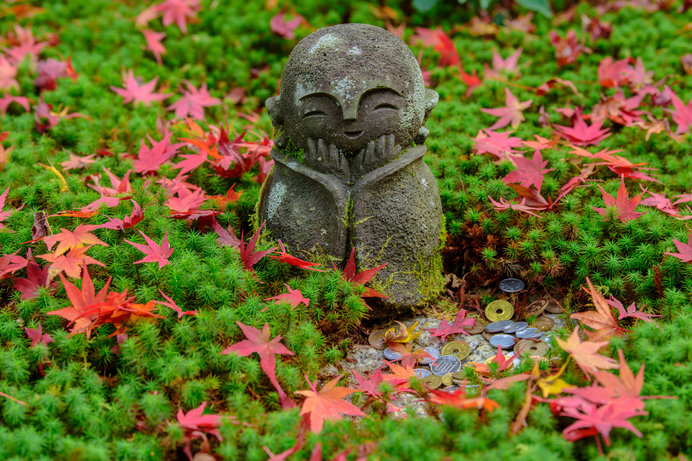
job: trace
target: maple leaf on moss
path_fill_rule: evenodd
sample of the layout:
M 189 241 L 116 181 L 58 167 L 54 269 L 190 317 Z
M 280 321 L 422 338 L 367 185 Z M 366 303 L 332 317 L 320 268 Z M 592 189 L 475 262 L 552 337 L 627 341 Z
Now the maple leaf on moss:
M 501 117 L 493 125 L 488 128 L 490 130 L 497 130 L 511 124 L 512 128 L 517 128 L 520 124 L 525 119 L 522 111 L 530 107 L 532 100 L 521 102 L 514 96 L 507 86 L 505 89 L 506 103 L 505 107 L 489 109 L 481 108 L 481 111 L 490 115 Z
M 248 356 L 256 352 L 260 357 L 260 365 L 279 395 L 280 400 L 283 408 L 291 408 L 296 405 L 285 393 L 278 382 L 275 369 L 276 361 L 275 355 L 293 355 L 293 352 L 288 349 L 280 342 L 282 338 L 280 334 L 270 341 L 271 334 L 269 325 L 266 322 L 261 331 L 257 329 L 237 321 L 237 325 L 241 328 L 247 339 L 239 342 L 223 350 L 221 355 L 225 355 L 234 352 L 242 356 Z
M 543 160 L 542 154 L 540 150 L 536 150 L 533 155 L 532 159 L 528 159 L 522 156 L 510 156 L 517 168 L 505 176 L 502 180 L 506 183 L 519 183 L 522 187 L 530 188 L 533 184 L 538 192 L 540 191 L 545 174 L 554 170 L 544 168 L 548 165 L 548 160 Z
M 430 402 L 436 404 L 450 406 L 462 409 L 476 408 L 480 410 L 484 409 L 489 412 L 491 412 L 500 407 L 497 402 L 482 395 L 477 397 L 467 398 L 465 387 L 461 387 L 453 392 L 448 392 L 441 390 L 434 389 L 430 390 L 427 399 Z
M 147 137 L 152 145 L 151 148 L 147 146 L 144 140 L 141 141 L 140 147 L 134 165 L 135 172 L 141 174 L 155 174 L 161 166 L 172 158 L 178 153 L 178 149 L 185 145 L 182 143 L 171 143 L 171 132 L 165 134 L 161 141 L 154 141 L 148 134 Z
M 426 328 L 426 330 L 430 332 L 431 336 L 441 337 L 439 338 L 444 341 L 449 336 L 461 333 L 466 335 L 470 334 L 464 330 L 464 326 L 474 326 L 476 322 L 474 318 L 466 318 L 468 312 L 464 309 L 461 309 L 456 315 L 454 322 L 450 325 L 444 317 L 441 320 L 438 328 Z
M 17 96 L 6 94 L 0 98 L 0 116 L 5 116 L 8 108 L 10 104 L 15 103 L 21 106 L 26 112 L 30 112 L 30 101 L 28 98 L 21 96 Z M 2 77 L 1 60 L 2 59 L 0 56 L 0 82 L 1 82 Z M 0 87 L 3 85 L 0 83 Z
M 353 404 L 343 399 L 357 390 L 336 386 L 343 375 L 339 375 L 327 383 L 317 392 L 316 383 L 310 382 L 306 375 L 305 379 L 309 383 L 310 390 L 302 390 L 295 392 L 306 397 L 300 412 L 301 415 L 309 414 L 310 420 L 310 427 L 313 432 L 319 433 L 323 427 L 324 421 L 341 419 L 342 415 L 361 416 L 363 417 L 367 415 Z
M 686 244 L 676 239 L 672 240 L 678 251 L 678 253 L 673 253 L 667 252 L 664 254 L 673 256 L 679 259 L 684 262 L 692 263 L 692 232 L 688 236 L 688 243 Z
M 297 307 L 299 304 L 303 303 L 307 308 L 309 305 L 310 299 L 304 297 L 300 290 L 296 289 L 291 289 L 288 284 L 284 284 L 289 293 L 283 293 L 276 296 L 264 299 L 264 301 L 273 301 L 278 304 L 283 303 L 287 303 L 293 308 Z
M 295 39 L 295 29 L 300 25 L 303 20 L 303 17 L 299 15 L 295 15 L 294 19 L 287 21 L 285 12 L 281 12 L 273 16 L 270 21 L 270 28 L 275 34 L 286 39 L 291 40 Z
M 154 55 L 158 65 L 161 66 L 162 64 L 161 55 L 166 53 L 165 47 L 160 41 L 167 35 L 163 32 L 159 33 L 152 30 L 144 29 L 140 32 L 142 32 L 147 44 L 146 49 L 149 49 Z
M 96 225 L 79 224 L 72 232 L 62 227 L 60 233 L 43 237 L 43 240 L 49 250 L 56 256 L 75 248 L 80 248 L 87 245 L 102 245 L 108 247 L 108 245 L 90 232 L 100 227 Z M 53 249 L 53 245 L 59 241 L 57 248 Z
M 325 271 L 322 269 L 316 269 L 315 267 L 321 265 L 318 263 L 314 263 L 300 259 L 287 253 L 286 249 L 282 241 L 279 238 L 278 242 L 280 246 L 281 252 L 279 255 L 271 255 L 270 258 L 278 260 L 280 262 L 304 269 L 316 271 Z
M 6 220 L 9 216 L 18 211 L 22 209 L 24 206 L 23 204 L 17 209 L 9 211 L 2 211 L 5 206 L 7 196 L 9 192 L 10 187 L 8 186 L 5 190 L 0 196 L 0 230 L 6 230 L 6 232 L 15 233 L 7 228 L 1 223 Z
M 219 430 L 222 420 L 222 416 L 215 414 L 202 414 L 206 405 L 206 400 L 198 407 L 191 410 L 186 413 L 180 408 L 176 416 L 179 425 L 185 432 L 185 446 L 183 450 L 190 461 L 194 459 L 191 453 L 190 444 L 193 439 L 200 437 L 206 442 L 206 434 L 212 435 L 220 441 L 224 440 Z
M 183 311 L 177 304 L 174 300 L 165 294 L 159 289 L 160 294 L 166 299 L 166 302 L 154 301 L 157 304 L 162 305 L 168 307 L 172 309 L 177 313 L 178 319 L 180 319 L 185 315 L 189 315 L 194 316 L 198 314 L 198 312 L 194 310 Z
M 574 118 L 574 125 L 571 127 L 559 125 L 555 125 L 554 128 L 570 142 L 578 146 L 586 146 L 596 144 L 610 135 L 610 129 L 601 129 L 603 119 L 594 120 L 591 125 L 587 125 L 583 117 L 581 108 L 576 108 Z
M 201 87 L 197 90 L 189 81 L 185 80 L 182 82 L 187 86 L 187 90 L 181 89 L 183 96 L 171 105 L 167 107 L 167 110 L 174 110 L 176 117 L 182 118 L 191 117 L 195 119 L 204 120 L 204 107 L 209 107 L 218 105 L 222 102 L 218 98 L 212 97 L 208 92 L 206 83 L 202 83 Z
M 599 354 L 598 351 L 609 343 L 608 341 L 581 341 L 579 338 L 579 327 L 577 326 L 566 342 L 556 337 L 556 341 L 561 348 L 570 354 L 580 368 L 588 375 L 600 369 L 609 369 L 618 368 L 617 363 L 611 358 Z
M 46 288 L 50 293 L 54 293 L 57 289 L 55 281 L 51 281 L 49 274 L 49 267 L 41 268 L 37 262 L 32 258 L 26 260 L 28 261 L 26 266 L 27 274 L 27 278 L 14 278 L 13 281 L 15 289 L 21 293 L 20 299 L 24 300 L 34 298 L 38 296 L 38 292 L 40 288 Z
M 123 88 L 112 86 L 109 88 L 114 92 L 124 98 L 123 104 L 141 102 L 148 106 L 154 101 L 161 101 L 170 97 L 170 95 L 161 93 L 155 93 L 154 90 L 159 77 L 155 77 L 150 81 L 141 85 L 134 75 L 131 68 L 126 75 L 123 70 L 122 81 L 123 79 Z
M 473 140 L 475 141 L 474 150 L 476 154 L 481 154 L 488 153 L 496 157 L 496 163 L 506 160 L 511 161 L 509 155 L 519 152 L 513 149 L 521 146 L 522 142 L 521 138 L 510 136 L 512 132 L 508 131 L 500 133 L 485 129 L 481 129 Z
M 625 318 L 636 318 L 642 320 L 646 322 L 653 322 L 652 317 L 660 317 L 661 315 L 648 314 L 643 312 L 637 311 L 636 306 L 634 302 L 632 303 L 625 309 L 622 303 L 611 295 L 609 300 L 607 300 L 607 303 L 618 311 L 618 320 L 621 320 Z
M 576 319 L 595 331 L 588 331 L 587 336 L 593 341 L 606 340 L 617 334 L 621 334 L 624 330 L 620 328 L 607 301 L 593 285 L 587 276 L 588 291 L 592 298 L 596 310 L 594 311 L 575 313 L 571 315 L 571 319 Z
M 27 260 L 23 257 L 16 255 L 20 250 L 16 250 L 14 253 L 8 254 L 3 254 L 0 258 L 0 279 L 11 277 L 15 272 L 27 266 Z
M 58 274 L 63 272 L 69 277 L 74 278 L 78 278 L 82 269 L 86 269 L 88 265 L 95 264 L 104 267 L 106 265 L 84 253 L 93 245 L 71 248 L 67 253 L 63 254 L 48 253 L 36 256 L 52 263 L 49 269 L 49 276 L 53 277 Z
M 681 99 L 673 92 L 671 90 L 671 97 L 674 109 L 669 111 L 677 125 L 676 134 L 684 134 L 688 132 L 692 126 L 692 99 L 685 105 Z
M 26 327 L 24 328 L 27 335 L 31 340 L 31 348 L 39 344 L 46 345 L 56 341 L 47 333 L 43 333 L 40 321 L 36 329 Z
M 604 191 L 600 185 L 598 186 L 601 192 L 606 207 L 612 207 L 616 216 L 621 222 L 625 223 L 638 218 L 645 213 L 635 211 L 636 207 L 639 205 L 644 193 L 642 193 L 630 199 L 623 178 L 621 181 L 616 198 Z M 591 207 L 601 215 L 607 218 L 609 211 L 605 208 Z
M 159 266 L 159 270 L 164 266 L 170 264 L 168 258 L 172 255 L 174 248 L 171 248 L 167 238 L 167 231 L 165 234 L 160 245 L 153 240 L 141 231 L 139 231 L 145 240 L 146 245 L 137 243 L 124 239 L 124 241 L 128 243 L 140 251 L 148 255 L 138 261 L 134 262 L 134 264 L 138 264 L 150 262 L 156 262 Z

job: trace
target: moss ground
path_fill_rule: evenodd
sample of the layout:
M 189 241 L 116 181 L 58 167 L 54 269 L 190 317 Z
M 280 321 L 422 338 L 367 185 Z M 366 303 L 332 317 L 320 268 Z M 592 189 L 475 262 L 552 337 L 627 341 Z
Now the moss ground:
M 89 339 L 82 334 L 69 336 L 64 319 L 46 313 L 70 305 L 61 283 L 55 295 L 44 289 L 35 299 L 21 300 L 10 279 L 0 281 L 0 391 L 27 404 L 0 397 L 0 459 L 138 460 L 182 457 L 183 434 L 174 417 L 178 409 L 190 410 L 206 401 L 210 412 L 233 416 L 249 425 L 223 423 L 223 442 L 212 442 L 212 451 L 225 459 L 266 460 L 265 445 L 277 454 L 295 444 L 299 410 L 280 411 L 279 399 L 254 356 L 221 355 L 221 350 L 243 338 L 236 321 L 260 328 L 266 321 L 296 355 L 277 361 L 277 375 L 287 393 L 306 388 L 304 373 L 312 380 L 326 364 L 339 362 L 366 315 L 357 291 L 336 272 L 305 272 L 265 258 L 256 267 L 258 278 L 243 270 L 237 251 L 217 244 L 215 235 L 183 220 L 169 219 L 162 187 L 133 174 L 131 196 L 146 209 L 143 223 L 124 232 L 101 229 L 96 234 L 110 246 L 93 246 L 88 254 L 105 265 L 89 268 L 98 290 L 111 275 L 113 290 L 130 292 L 140 303 L 159 298 L 159 289 L 199 315 L 180 318 L 167 309 L 163 320 L 135 322 L 116 354 L 112 326 L 104 326 Z M 604 218 L 591 208 L 604 206 L 597 184 L 615 196 L 619 183 L 617 176 L 602 166 L 586 186 L 575 189 L 556 209 L 537 218 L 511 210 L 496 212 L 487 198 L 512 197 L 514 192 L 500 180 L 514 167 L 472 152 L 473 138 L 497 119 L 479 110 L 504 105 L 506 81 L 486 80 L 471 95 L 452 70 L 436 68 L 437 54 L 425 48 L 421 64 L 428 69 L 441 101 L 430 118 L 427 161 L 439 182 L 448 234 L 444 265 L 447 273 L 465 274 L 472 287 L 515 275 L 558 296 L 570 311 L 587 310 L 588 297 L 580 290 L 587 276 L 605 293 L 661 316 L 656 324 L 636 323 L 628 335 L 611 340 L 609 353 L 622 348 L 632 370 L 645 363 L 644 395 L 671 395 L 677 400 L 647 400 L 648 416 L 633 420 L 643 437 L 616 428 L 606 454 L 610 459 L 665 459 L 691 455 L 692 433 L 689 418 L 692 395 L 692 266 L 664 253 L 675 251 L 673 238 L 687 243 L 689 224 L 646 206 L 644 216 L 627 224 Z M 0 34 L 6 36 L 15 22 L 30 27 L 38 38 L 56 34 L 60 41 L 42 51 L 41 58 L 70 59 L 80 78 L 60 78 L 57 90 L 40 92 L 34 85 L 35 67 L 28 59 L 19 66 L 15 93 L 89 116 L 61 121 L 46 133 L 37 133 L 33 115 L 12 104 L 0 122 L 0 132 L 9 131 L 4 147 L 15 146 L 0 175 L 0 190 L 10 187 L 6 209 L 23 208 L 9 217 L 0 236 L 1 253 L 46 253 L 43 242 L 29 243 L 35 212 L 50 214 L 91 204 L 100 194 L 85 186 L 85 176 L 108 169 L 121 178 L 133 164 L 118 153 L 136 153 L 141 140 L 157 133 L 157 117 L 172 118 L 164 103 L 128 106 L 108 87 L 121 85 L 121 69 L 131 69 L 146 82 L 158 76 L 159 88 L 174 93 L 185 79 L 197 86 L 206 81 L 212 95 L 221 98 L 235 87 L 246 87 L 247 99 L 238 106 L 229 101 L 206 109 L 207 124 L 228 123 L 237 134 L 247 122 L 239 114 L 257 111 L 262 115 L 252 128 L 272 134 L 271 123 L 260 103 L 275 93 L 282 66 L 295 42 L 272 34 L 269 22 L 281 7 L 263 2 L 206 1 L 186 34 L 155 19 L 147 26 L 166 33 L 162 67 L 156 64 L 134 19 L 144 7 L 138 1 L 40 1 L 41 10 L 20 19 L 10 3 L 0 6 Z M 501 27 L 495 36 L 479 37 L 462 28 L 452 35 L 465 70 L 482 72 L 496 48 L 504 57 L 521 46 L 520 76 L 508 80 L 519 101 L 534 99 L 515 135 L 527 141 L 537 135 L 551 138 L 553 129 L 540 124 L 538 108 L 544 106 L 550 123 L 564 124 L 555 109 L 569 105 L 591 107 L 605 94 L 616 92 L 598 85 L 598 65 L 603 58 L 640 57 L 655 82 L 663 78 L 685 103 L 692 98 L 692 77 L 683 72 L 679 57 L 692 52 L 692 13 L 625 8 L 604 14 L 600 20 L 614 24 L 611 39 L 590 41 L 579 25 L 580 15 L 596 16 L 595 7 L 580 3 L 573 20 L 554 25 L 545 17 L 534 16 L 535 32 L 526 33 Z M 509 425 L 522 406 L 525 386 L 519 383 L 507 391 L 490 391 L 500 408 L 481 420 L 476 412 L 445 409 L 442 417 L 394 420 L 373 414 L 354 425 L 352 421 L 329 422 L 319 435 L 312 434 L 297 456 L 306 459 L 319 441 L 326 458 L 357 444 L 378 442 L 372 459 L 594 459 L 600 457 L 592 439 L 569 443 L 559 433 L 569 422 L 554 417 L 546 403 L 534 406 L 526 430 L 509 437 Z M 641 182 L 647 189 L 671 196 L 692 192 L 692 134 L 677 140 L 637 128 L 605 123 L 613 132 L 597 148 L 620 149 L 631 162 L 647 162 L 661 183 Z M 238 178 L 223 178 L 205 166 L 192 172 L 189 180 L 211 194 L 222 195 L 233 185 L 244 194 L 217 217 L 248 236 L 260 186 L 254 179 L 256 169 Z M 295 8 L 311 25 L 297 28 L 299 39 L 315 28 L 347 21 L 384 25 L 368 2 L 345 1 L 336 6 L 308 0 Z M 551 29 L 572 30 L 594 50 L 570 65 L 558 68 L 548 34 Z M 166 232 L 174 253 L 161 271 L 155 264 L 131 264 L 142 255 L 122 239 L 138 239 L 137 229 L 159 241 Z M 578 171 L 564 145 L 542 152 L 550 167 L 541 192 L 551 196 Z M 472 18 L 468 9 L 451 9 L 406 17 L 408 39 L 416 26 L 451 28 Z M 71 152 L 87 155 L 101 149 L 114 152 L 81 170 L 64 171 L 67 192 L 55 175 L 38 164 L 59 166 Z M 129 200 L 92 218 L 49 217 L 53 231 L 130 215 Z M 310 308 L 271 304 L 262 300 L 282 292 L 285 282 L 311 299 Z M 554 77 L 572 80 L 579 93 L 559 87 L 540 97 L 529 90 Z M 56 341 L 32 348 L 23 328 L 39 323 Z M 158 174 L 172 179 L 177 171 L 165 165 Z M 640 181 L 628 180 L 630 195 L 638 191 Z M 183 124 L 172 127 L 175 136 L 185 135 Z M 581 382 L 575 368 L 564 379 Z M 393 3 L 400 19 L 406 5 Z M 261 240 L 260 249 L 270 248 L 273 242 Z M 667 115 L 661 108 L 653 109 L 659 119 Z

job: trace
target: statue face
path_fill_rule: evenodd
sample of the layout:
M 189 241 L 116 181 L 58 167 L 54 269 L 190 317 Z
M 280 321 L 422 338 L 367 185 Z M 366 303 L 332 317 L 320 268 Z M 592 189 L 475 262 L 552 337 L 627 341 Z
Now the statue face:
M 384 135 L 395 133 L 400 124 L 400 114 L 406 103 L 405 98 L 397 91 L 391 88 L 373 88 L 354 94 L 349 98 L 341 97 L 336 91 L 324 92 L 312 92 L 298 98 L 297 103 L 291 107 L 285 119 L 287 133 L 291 139 L 324 139 L 327 143 L 335 145 L 340 151 L 348 153 L 356 152 L 365 147 L 368 142 Z
M 403 148 L 409 147 L 419 135 L 428 113 L 437 104 L 437 93 L 425 89 L 420 68 L 411 51 L 398 37 L 383 29 L 363 24 L 343 24 L 318 30 L 300 42 L 293 51 L 287 62 L 282 75 L 280 95 L 269 99 L 267 105 L 274 124 L 299 148 L 308 149 L 309 140 L 322 140 L 329 146 L 333 146 L 342 154 L 350 157 L 365 148 L 372 141 L 392 140 Z

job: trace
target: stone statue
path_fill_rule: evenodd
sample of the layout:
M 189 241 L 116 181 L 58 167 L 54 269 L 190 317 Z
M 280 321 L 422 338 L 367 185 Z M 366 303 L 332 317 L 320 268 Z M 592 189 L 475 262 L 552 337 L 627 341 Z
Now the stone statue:
M 342 24 L 317 30 L 301 41 L 291 53 L 283 70 L 279 95 L 267 99 L 266 106 L 278 134 L 271 154 L 276 163 L 262 189 L 259 206 L 259 220 L 265 222 L 273 238 L 282 240 L 293 251 L 322 251 L 345 264 L 354 246 L 357 269 L 362 270 L 387 262 L 387 266 L 373 280 L 376 288 L 388 296 L 377 309 L 413 307 L 440 291 L 443 284 L 440 252 L 445 236 L 441 206 L 436 180 L 422 158 L 427 149 L 423 144 L 428 133 L 424 123 L 440 97 L 434 90 L 425 88 L 420 68 L 413 54 L 402 40 L 384 29 L 364 24 Z

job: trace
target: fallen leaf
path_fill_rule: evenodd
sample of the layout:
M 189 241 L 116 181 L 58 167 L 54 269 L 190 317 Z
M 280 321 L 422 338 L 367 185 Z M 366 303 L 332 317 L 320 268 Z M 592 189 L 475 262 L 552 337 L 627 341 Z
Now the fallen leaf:
M 357 407 L 348 401 L 342 400 L 346 397 L 357 390 L 338 386 L 337 385 L 342 376 L 340 375 L 330 381 L 317 392 L 316 383 L 310 382 L 306 376 L 305 378 L 310 387 L 310 390 L 304 390 L 295 392 L 306 397 L 300 412 L 301 415 L 309 414 L 310 420 L 310 427 L 313 432 L 317 433 L 321 431 L 325 420 L 336 420 L 341 419 L 341 415 L 362 416 L 367 416 Z
M 600 369 L 612 369 L 618 367 L 617 363 L 611 358 L 598 354 L 598 351 L 604 346 L 608 345 L 609 341 L 593 342 L 595 341 L 581 341 L 579 338 L 579 327 L 577 326 L 566 342 L 556 337 L 556 341 L 561 348 L 570 354 L 580 368 L 588 375 Z
M 132 242 L 126 239 L 123 240 L 128 243 L 140 251 L 146 254 L 147 256 L 133 263 L 138 264 L 150 262 L 156 262 L 159 266 L 159 270 L 164 266 L 170 264 L 168 258 L 172 255 L 174 248 L 171 248 L 168 241 L 166 232 L 162 240 L 161 244 L 158 244 L 140 230 L 139 232 L 144 238 L 147 245 Z

